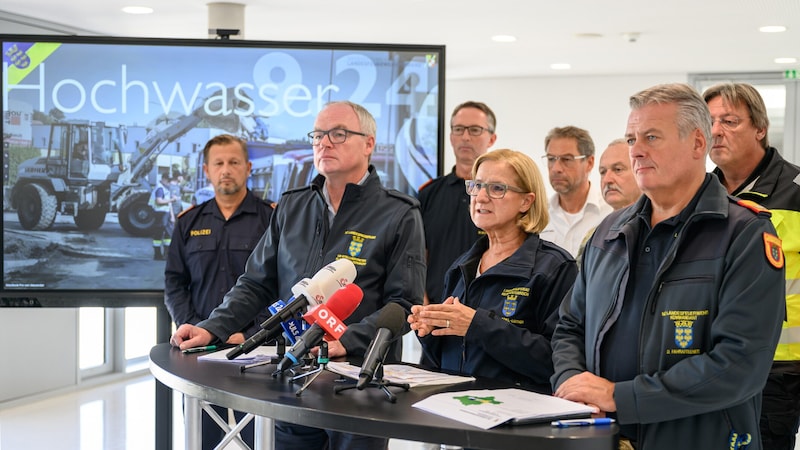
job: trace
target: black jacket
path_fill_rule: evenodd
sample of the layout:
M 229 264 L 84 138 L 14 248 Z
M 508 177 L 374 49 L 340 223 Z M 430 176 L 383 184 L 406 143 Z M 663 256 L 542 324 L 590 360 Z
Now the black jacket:
M 320 268 L 337 259 L 346 258 L 352 261 L 358 270 L 354 282 L 364 291 L 364 298 L 353 314 L 345 320 L 348 329 L 340 340 L 350 355 L 362 356 L 376 332 L 374 324 L 378 310 L 390 302 L 396 302 L 409 311 L 412 304 L 421 304 L 425 279 L 423 226 L 416 199 L 382 186 L 374 168 L 370 165 L 368 177 L 362 185 L 348 184 L 333 223 L 329 223 L 328 207 L 322 195 L 324 176 L 318 176 L 309 186 L 285 192 L 278 203 L 267 231 L 248 261 L 245 272 L 227 295 L 223 304 L 212 313 L 209 319 L 197 324 L 223 340 L 262 310 L 279 299 L 287 300 L 292 296 L 291 287 L 301 279 L 313 276 Z M 387 357 L 387 362 L 401 358 L 401 339 Z
M 450 267 L 445 278 L 445 296 L 458 297 L 461 302 L 477 311 L 465 336 L 427 336 L 420 339 L 426 356 L 435 366 L 464 374 L 498 379 L 527 386 L 543 392 L 550 392 L 549 378 L 553 373 L 551 344 L 550 339 L 556 324 L 558 308 L 562 300 L 572 287 L 577 273 L 576 263 L 569 253 L 552 243 L 541 239 L 537 234 L 529 234 L 521 246 L 509 257 L 475 278 L 480 257 L 488 248 L 488 238 L 483 236 Z

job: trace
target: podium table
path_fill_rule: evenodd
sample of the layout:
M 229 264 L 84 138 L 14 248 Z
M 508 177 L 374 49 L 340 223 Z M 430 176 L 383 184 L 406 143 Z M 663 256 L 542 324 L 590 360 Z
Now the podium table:
M 161 383 L 184 394 L 187 442 L 198 443 L 200 434 L 200 411 L 197 405 L 200 400 L 254 414 L 256 422 L 256 448 L 273 448 L 272 426 L 274 420 L 352 433 L 415 441 L 438 443 L 484 449 L 534 448 L 540 450 L 616 450 L 618 443 L 618 426 L 555 428 L 547 424 L 516 426 L 502 426 L 485 430 L 414 408 L 411 405 L 433 394 L 450 391 L 505 388 L 510 386 L 496 381 L 483 379 L 455 385 L 415 387 L 407 391 L 389 388 L 398 395 L 396 403 L 390 403 L 385 393 L 378 389 L 350 390 L 334 393 L 334 386 L 340 384 L 338 375 L 325 371 L 298 397 L 295 393 L 302 384 L 289 382 L 289 376 L 273 377 L 274 363 L 241 372 L 239 364 L 198 360 L 198 354 L 186 354 L 166 343 L 156 345 L 150 351 L 150 370 Z

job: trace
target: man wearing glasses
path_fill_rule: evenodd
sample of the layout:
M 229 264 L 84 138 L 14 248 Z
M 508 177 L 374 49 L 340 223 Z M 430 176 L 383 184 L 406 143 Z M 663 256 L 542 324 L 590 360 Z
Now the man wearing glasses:
M 782 242 L 785 261 L 787 315 L 769 376 L 764 390 L 761 417 L 761 432 L 763 448 L 768 450 L 779 449 L 794 450 L 800 415 L 800 339 L 795 332 L 800 326 L 800 314 L 795 313 L 800 307 L 800 208 L 800 167 L 785 161 L 774 147 L 769 146 L 767 134 L 769 123 L 766 107 L 761 96 L 754 87 L 743 83 L 723 83 L 711 87 L 703 93 L 711 114 L 713 143 L 709 157 L 718 167 L 714 170 L 729 194 L 757 203 L 771 210 L 771 220 Z
M 550 223 L 541 234 L 542 238 L 553 242 L 566 250 L 575 257 L 586 234 L 593 230 L 612 209 L 604 200 L 599 186 L 590 184 L 589 177 L 594 164 L 594 144 L 587 130 L 572 126 L 550 129 L 545 139 L 546 159 L 550 184 L 556 192 L 549 200 Z
M 420 187 L 418 196 L 424 225 L 428 262 L 427 271 L 425 304 L 442 301 L 445 272 L 456 259 L 468 250 L 477 239 L 481 232 L 472 222 L 469 211 L 469 196 L 465 193 L 464 180 L 469 180 L 474 161 L 477 157 L 487 152 L 496 140 L 496 117 L 492 110 L 483 102 L 467 101 L 457 106 L 452 113 L 450 124 L 451 128 L 450 140 L 455 156 L 455 165 L 450 173 L 432 180 Z
M 363 299 L 354 313 L 343 321 L 349 326 L 339 341 L 328 342 L 329 358 L 349 355 L 362 356 L 376 333 L 375 323 L 380 309 L 393 301 L 409 312 L 412 305 L 422 303 L 425 275 L 423 226 L 416 199 L 383 187 L 374 167 L 368 162 L 375 147 L 376 125 L 373 116 L 361 106 L 350 102 L 333 102 L 325 106 L 316 118 L 313 131 L 308 134 L 313 147 L 315 167 L 319 173 L 309 186 L 286 191 L 278 202 L 268 229 L 249 259 L 244 273 L 207 320 L 179 327 L 171 340 L 172 344 L 184 348 L 206 345 L 217 340 L 224 341 L 257 313 L 279 299 L 288 300 L 292 295 L 291 287 L 303 278 L 311 277 L 327 264 L 343 257 L 353 262 L 358 272 L 355 282 L 364 292 Z M 388 439 L 349 434 L 277 422 L 275 428 L 276 449 L 386 449 Z M 397 339 L 388 352 L 387 361 L 401 360 L 402 341 Z

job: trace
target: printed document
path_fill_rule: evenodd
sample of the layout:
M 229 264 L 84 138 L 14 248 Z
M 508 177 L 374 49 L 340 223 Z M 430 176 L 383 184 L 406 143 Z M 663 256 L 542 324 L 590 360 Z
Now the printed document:
M 436 394 L 414 404 L 413 406 L 423 410 L 484 429 L 489 429 L 505 423 L 521 424 L 546 422 L 560 419 L 590 417 L 593 408 L 583 404 L 547 395 L 514 388 L 504 389 L 460 391 Z

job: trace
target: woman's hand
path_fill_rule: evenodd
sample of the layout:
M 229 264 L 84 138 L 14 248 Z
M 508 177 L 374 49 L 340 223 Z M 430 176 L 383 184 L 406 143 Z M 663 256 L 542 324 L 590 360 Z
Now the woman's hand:
M 447 335 L 464 336 L 470 326 L 475 314 L 475 310 L 463 304 L 455 297 L 450 296 L 441 304 L 432 304 L 424 306 L 412 306 L 412 315 L 407 319 L 411 325 L 412 330 L 416 330 L 420 337 L 430 334 L 434 336 L 443 336 Z

